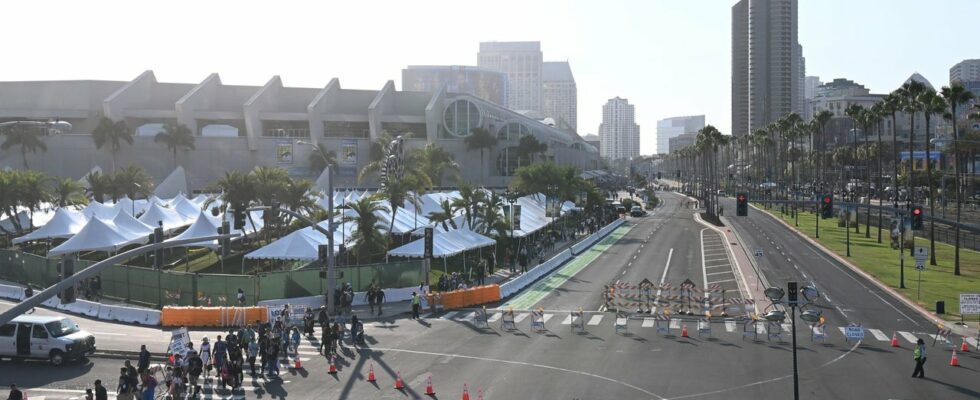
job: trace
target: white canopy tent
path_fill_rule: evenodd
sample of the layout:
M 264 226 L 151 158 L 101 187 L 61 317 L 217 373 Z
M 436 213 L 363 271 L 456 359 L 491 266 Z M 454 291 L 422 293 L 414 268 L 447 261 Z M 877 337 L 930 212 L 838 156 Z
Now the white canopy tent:
M 319 258 L 319 246 L 327 243 L 327 236 L 311 227 L 306 227 L 295 231 L 263 247 L 245 255 L 245 259 L 268 259 L 313 261 Z M 339 251 L 339 247 L 343 242 L 340 231 L 341 226 L 335 226 L 334 239 L 334 252 Z M 327 223 L 323 221 L 317 225 L 326 228 Z M 348 223 L 346 229 L 349 233 L 351 229 Z
M 48 253 L 48 257 L 64 254 L 75 253 L 87 251 L 99 251 L 114 252 L 130 244 L 137 243 L 143 243 L 147 241 L 148 237 L 137 238 L 133 238 L 125 236 L 124 231 L 111 222 L 98 218 L 91 218 L 82 230 L 72 237 L 60 245 L 52 249 Z
M 440 258 L 449 257 L 466 251 L 494 245 L 496 242 L 492 239 L 476 233 L 468 229 L 458 229 L 447 232 L 440 230 L 433 231 L 433 257 Z M 387 252 L 389 256 L 421 258 L 424 254 L 424 245 L 425 239 L 422 238 Z
M 81 212 L 87 219 L 96 218 L 111 219 L 117 214 L 117 210 L 113 206 L 101 203 L 97 201 L 91 201 Z
M 221 226 L 221 217 L 212 216 L 209 211 L 198 211 L 198 214 L 193 224 L 180 234 L 164 241 L 172 241 L 207 237 L 216 235 L 219 227 Z M 175 247 L 206 247 L 214 250 L 219 248 L 220 246 L 217 240 L 212 240 L 177 246 Z M 246 220 L 246 228 L 248 234 L 254 234 L 261 230 L 261 227 L 257 229 Z M 225 214 L 230 226 L 232 226 L 232 219 L 231 214 Z M 244 238 L 242 235 L 232 239 L 232 241 L 237 241 Z M 232 229 L 232 233 L 242 233 L 242 230 L 238 230 Z M 256 217 L 253 212 L 253 216 L 257 221 L 262 215 Z
M 154 195 L 165 198 L 171 198 L 176 196 L 179 194 L 188 192 L 187 178 L 185 171 L 182 166 L 177 166 L 154 190 Z
M 172 208 L 180 214 L 186 219 L 194 220 L 200 213 L 202 209 L 201 205 L 196 204 L 180 194 L 171 201 Z
M 164 231 L 170 232 L 189 225 L 194 221 L 182 215 L 173 209 L 162 207 L 161 205 L 154 203 L 149 208 L 138 220 L 144 223 L 156 227 L 159 221 L 162 221 Z
M 115 226 L 121 230 L 118 232 L 129 238 L 137 238 L 141 237 L 145 238 L 152 234 L 155 227 L 141 221 L 135 218 L 128 213 L 119 211 L 112 221 Z
M 29 241 L 49 239 L 62 239 L 69 238 L 82 230 L 88 220 L 82 212 L 59 207 L 50 221 L 42 227 L 26 235 L 16 238 L 12 242 L 16 244 Z

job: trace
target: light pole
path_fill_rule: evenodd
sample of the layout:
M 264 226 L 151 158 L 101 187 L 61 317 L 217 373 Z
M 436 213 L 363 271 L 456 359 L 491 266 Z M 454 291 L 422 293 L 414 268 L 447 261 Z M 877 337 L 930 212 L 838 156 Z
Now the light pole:
M 514 240 L 514 230 L 515 226 L 514 221 L 514 207 L 517 200 L 517 193 L 506 189 L 504 193 L 506 199 L 510 205 L 509 210 L 510 239 L 511 243 L 511 253 L 516 257 L 517 251 Z M 509 264 L 507 268 L 512 268 Z
M 319 147 L 315 144 L 304 141 L 297 141 L 298 144 L 311 146 L 323 159 L 326 165 L 325 169 L 328 179 L 327 191 L 328 225 L 326 236 L 328 248 L 327 251 L 327 298 L 325 301 L 328 310 L 332 310 L 336 305 L 334 300 L 336 281 L 336 271 L 334 255 L 334 216 L 335 218 L 333 200 L 334 195 L 332 167 Z M 312 225 L 316 229 L 319 225 L 314 222 Z
M 764 293 L 771 303 L 766 309 L 772 309 L 764 315 L 765 321 L 782 323 L 786 319 L 785 311 L 776 309 L 776 304 L 791 307 L 792 340 L 794 399 L 799 400 L 799 376 L 797 356 L 796 310 L 799 306 L 801 311 L 800 319 L 813 325 L 821 320 L 821 312 L 812 310 L 804 310 L 807 306 L 813 303 L 819 296 L 817 289 L 811 286 L 800 288 L 797 282 L 793 281 L 787 283 L 787 291 L 777 287 L 767 288 Z M 788 298 L 785 303 L 781 300 L 788 292 Z M 803 299 L 798 298 L 801 294 Z

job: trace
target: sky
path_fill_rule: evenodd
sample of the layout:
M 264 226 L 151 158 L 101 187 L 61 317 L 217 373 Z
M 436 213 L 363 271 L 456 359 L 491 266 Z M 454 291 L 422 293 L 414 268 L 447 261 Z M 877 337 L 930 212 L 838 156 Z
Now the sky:
M 35 1 L 0 3 L 0 36 L 5 55 L 0 58 L 0 81 L 88 79 L 129 80 L 150 68 L 161 82 L 197 83 L 216 71 L 225 84 L 262 85 L 278 74 L 286 86 L 321 87 L 336 76 L 344 88 L 379 89 L 390 79 L 400 88 L 401 69 L 410 64 L 475 65 L 480 41 L 540 41 L 545 61 L 569 61 L 577 83 L 579 134 L 597 133 L 603 104 L 612 97 L 624 97 L 636 106 L 636 119 L 641 128 L 641 154 L 654 153 L 656 120 L 676 116 L 702 114 L 725 134 L 730 131 L 730 86 L 731 0 L 473 1 L 194 1 Z M 865 85 L 875 93 L 886 93 L 898 87 L 912 72 L 920 72 L 937 88 L 948 84 L 948 68 L 963 59 L 980 58 L 976 17 L 980 15 L 980 0 L 799 0 L 799 38 L 806 61 L 807 75 L 817 75 L 824 81 L 844 77 Z

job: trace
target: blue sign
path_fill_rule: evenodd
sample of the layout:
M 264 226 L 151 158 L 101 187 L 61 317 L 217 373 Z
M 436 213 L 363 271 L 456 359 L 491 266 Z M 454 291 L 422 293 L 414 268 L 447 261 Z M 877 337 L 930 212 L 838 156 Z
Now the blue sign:
M 912 157 L 916 160 L 921 160 L 925 158 L 925 151 L 912 151 Z M 940 159 L 941 152 L 937 151 L 930 151 L 929 159 L 935 161 Z M 909 157 L 909 151 L 905 151 L 900 153 L 901 160 L 907 160 Z

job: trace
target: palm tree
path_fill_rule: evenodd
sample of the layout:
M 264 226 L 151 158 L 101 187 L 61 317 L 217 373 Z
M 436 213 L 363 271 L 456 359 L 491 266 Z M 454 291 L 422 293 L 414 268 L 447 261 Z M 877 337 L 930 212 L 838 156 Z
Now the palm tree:
M 254 197 L 261 205 L 269 205 L 276 201 L 281 193 L 284 193 L 292 180 L 286 170 L 280 167 L 257 166 L 249 173 L 252 177 L 254 192 Z
M 287 208 L 296 212 L 306 215 L 314 215 L 320 208 L 316 203 L 316 197 L 313 190 L 315 183 L 307 179 L 300 179 L 294 180 L 290 179 L 287 183 L 280 199 L 281 204 Z
M 960 177 L 960 167 L 961 159 L 958 147 L 958 140 L 959 140 L 957 119 L 957 106 L 968 103 L 973 97 L 972 92 L 968 91 L 960 84 L 955 83 L 950 86 L 943 87 L 940 92 L 949 105 L 953 128 L 954 178 L 956 182 L 956 221 L 954 237 L 955 249 L 954 254 L 954 275 L 960 275 L 960 224 L 962 201 L 962 183 Z
M 328 165 L 335 170 L 338 166 L 337 155 L 335 151 L 331 150 L 326 150 L 323 145 L 313 146 L 314 150 L 309 157 L 310 168 L 318 174 L 321 173 Z
M 454 213 L 462 212 L 468 227 L 472 228 L 474 225 L 474 218 L 478 215 L 479 211 L 482 194 L 482 190 L 476 188 L 464 181 L 460 180 L 458 184 L 459 197 L 452 200 L 451 204 Z
M 409 154 L 408 158 L 411 169 L 419 172 L 419 177 L 423 178 L 425 190 L 430 190 L 437 186 L 442 186 L 443 177 L 446 171 L 454 171 L 458 170 L 458 165 L 455 161 L 453 155 L 440 146 L 434 143 L 429 143 L 421 148 L 413 149 Z
M 941 114 L 946 110 L 947 106 L 946 101 L 934 91 L 930 89 L 925 89 L 916 100 L 921 104 L 921 109 L 925 117 L 926 172 L 928 192 L 928 197 L 930 208 L 930 265 L 936 265 L 934 226 L 935 205 L 934 204 L 934 181 L 932 178 L 931 142 L 930 144 L 931 136 L 929 127 L 932 115 Z
M 480 233 L 486 235 L 493 235 L 499 238 L 506 238 L 511 225 L 503 218 L 502 210 L 503 200 L 500 196 L 492 192 L 486 199 L 481 211 L 480 218 L 475 228 Z
M 866 184 L 866 195 L 868 203 L 866 215 L 866 221 L 865 230 L 866 238 L 870 238 L 871 202 L 871 162 L 874 151 L 868 143 L 871 132 L 871 127 L 875 122 L 875 117 L 871 109 L 867 108 L 863 108 L 859 115 L 859 124 L 861 125 L 864 138 L 864 153 Z
M 351 250 L 355 257 L 355 262 L 360 263 L 362 259 L 369 261 L 382 255 L 387 249 L 389 237 L 383 233 L 386 229 L 385 224 L 377 217 L 378 213 L 390 212 L 389 208 L 376 201 L 375 196 L 365 196 L 353 202 L 347 203 L 347 207 L 352 213 L 345 214 L 341 219 L 341 223 L 353 222 L 355 226 L 351 233 L 350 241 L 356 242 Z
M 133 133 L 124 120 L 114 122 L 110 119 L 106 117 L 102 117 L 92 134 L 93 141 L 97 149 L 101 149 L 104 145 L 109 145 L 109 149 L 112 155 L 113 173 L 116 169 L 116 156 L 123 143 L 133 145 Z
M 225 175 L 214 184 L 214 188 L 221 191 L 221 197 L 225 208 L 244 209 L 253 203 L 256 198 L 255 182 L 253 174 L 246 174 L 236 170 L 225 171 Z M 205 207 L 213 201 L 209 200 L 205 205 Z
M 136 200 L 137 196 L 148 196 L 152 194 L 153 184 L 150 177 L 140 166 L 130 165 L 117 172 L 113 177 L 113 184 L 117 193 L 126 195 L 131 200 Z
M 416 210 L 420 207 L 416 190 L 417 186 L 414 178 L 410 175 L 406 175 L 400 179 L 388 179 L 376 194 L 388 200 L 390 206 L 391 218 L 388 231 L 393 232 L 394 224 L 397 212 L 399 208 L 404 208 L 406 202 L 411 203 Z
M 486 179 L 485 174 L 484 151 L 497 145 L 498 139 L 484 128 L 476 127 L 471 130 L 471 134 L 464 139 L 467 151 L 472 151 L 477 150 L 480 152 L 481 162 L 481 182 L 485 182 Z
M 19 146 L 22 157 L 24 168 L 26 170 L 30 169 L 27 159 L 27 152 L 36 153 L 39 149 L 43 152 L 47 152 L 47 146 L 40 138 L 37 132 L 25 126 L 19 124 L 15 124 L 8 128 L 5 141 L 0 145 L 0 149 L 7 150 L 15 146 Z
M 547 144 L 539 141 L 534 135 L 525 135 L 520 138 L 518 145 L 517 153 L 519 160 L 527 159 L 529 164 L 534 162 L 535 155 L 540 154 L 544 154 L 548 148 Z
M 883 186 L 882 177 L 883 173 L 882 160 L 883 147 L 882 140 L 882 122 L 886 112 L 885 106 L 884 102 L 877 102 L 872 106 L 870 114 L 874 121 L 877 132 L 877 182 L 876 184 L 877 188 L 876 193 L 879 200 L 878 215 L 878 223 L 877 242 L 882 243 L 882 233 L 883 215 L 882 202 Z
M 49 179 L 47 175 L 40 171 L 28 170 L 19 171 L 15 174 L 14 187 L 15 198 L 19 199 L 20 205 L 26 207 L 30 215 L 29 222 L 29 229 L 33 229 L 33 218 L 34 212 L 40 209 L 42 204 L 50 200 L 50 194 L 46 183 Z
M 163 144 L 172 152 L 174 167 L 175 169 L 177 165 L 177 149 L 191 150 L 195 150 L 195 139 L 194 135 L 186 125 L 180 124 L 174 124 L 168 123 L 163 126 L 163 130 L 155 135 L 154 142 Z
M 103 202 L 106 195 L 110 195 L 113 190 L 113 181 L 112 176 L 101 173 L 102 172 L 93 171 L 86 175 L 85 179 L 88 183 L 87 193 L 96 201 Z
M 65 178 L 58 180 L 54 180 L 53 186 L 51 192 L 53 200 L 58 206 L 63 208 L 69 206 L 87 203 L 87 199 L 84 195 L 85 190 L 78 182 L 70 178 Z
M 441 224 L 444 230 L 448 231 L 451 225 L 453 229 L 459 229 L 454 219 L 455 215 L 452 205 L 448 199 L 444 199 L 439 203 L 440 207 L 440 210 L 430 212 L 428 216 L 427 216 L 429 220 L 437 224 Z
M 826 150 L 824 145 L 826 140 L 825 133 L 826 125 L 833 117 L 833 113 L 824 109 L 814 116 L 813 122 L 818 133 L 818 136 L 821 143 L 820 148 Z M 816 181 L 822 189 L 824 176 L 823 178 L 822 168 L 823 164 L 821 161 L 817 166 L 817 175 L 818 177 Z M 811 141 L 815 147 L 815 143 Z
M 896 90 L 886 96 L 882 101 L 883 112 L 891 116 L 892 129 L 893 173 L 892 181 L 894 205 L 896 214 L 898 210 L 898 199 L 899 195 L 898 184 L 898 174 L 899 170 L 898 165 L 899 160 L 897 138 L 897 113 L 901 107 L 900 93 Z

